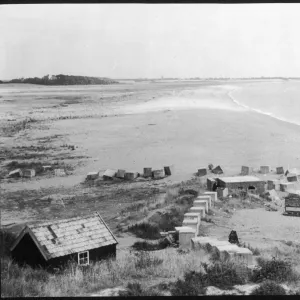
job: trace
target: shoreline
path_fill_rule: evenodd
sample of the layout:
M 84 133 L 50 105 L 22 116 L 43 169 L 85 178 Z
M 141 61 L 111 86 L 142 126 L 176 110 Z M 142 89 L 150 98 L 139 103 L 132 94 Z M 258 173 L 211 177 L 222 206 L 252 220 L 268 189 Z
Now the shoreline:
M 279 117 L 273 114 L 274 113 L 265 112 L 261 110 L 254 108 L 242 103 L 236 99 L 233 95 L 233 93 L 239 88 L 235 88 L 227 93 L 228 96 L 231 100 L 234 103 L 238 106 L 243 108 L 249 111 L 252 111 L 258 113 L 258 114 L 267 116 L 280 121 L 294 125 L 299 126 L 300 126 L 300 123 L 298 123 L 294 121 L 290 121 L 284 118 Z

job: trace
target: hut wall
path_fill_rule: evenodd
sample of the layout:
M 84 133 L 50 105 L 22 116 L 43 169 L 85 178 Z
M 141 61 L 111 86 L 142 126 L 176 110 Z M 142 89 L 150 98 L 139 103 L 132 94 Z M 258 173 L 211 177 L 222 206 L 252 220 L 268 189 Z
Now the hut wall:
M 90 262 L 94 261 L 98 261 L 104 259 L 106 259 L 110 257 L 115 258 L 116 256 L 116 244 L 114 245 L 110 245 L 103 247 L 92 249 L 87 251 L 89 251 L 89 260 Z M 69 261 L 73 261 L 77 263 L 78 263 L 78 253 L 68 255 L 51 259 L 47 262 L 47 265 L 53 267 L 61 267 L 68 263 Z
M 242 188 L 245 190 L 249 190 L 247 189 L 251 186 L 255 187 L 258 193 L 261 193 L 265 191 L 265 183 L 264 181 L 252 182 L 233 182 L 227 183 L 221 180 L 221 179 L 222 178 L 218 179 L 218 187 L 224 188 L 228 187 L 226 188 L 233 190 L 240 188 Z
M 216 181 L 213 179 L 208 178 L 207 181 L 207 189 L 210 191 L 214 190 L 213 189 L 213 185 Z
M 11 253 L 14 260 L 20 264 L 27 264 L 33 267 L 40 265 L 42 266 L 46 266 L 46 261 L 40 252 L 40 251 L 28 233 L 24 235 L 24 236 L 18 244 Z

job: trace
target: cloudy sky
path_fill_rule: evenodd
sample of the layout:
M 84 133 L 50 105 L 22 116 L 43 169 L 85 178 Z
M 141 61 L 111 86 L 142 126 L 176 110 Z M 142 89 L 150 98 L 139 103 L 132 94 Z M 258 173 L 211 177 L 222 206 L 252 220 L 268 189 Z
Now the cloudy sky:
M 300 4 L 241 4 L 237 5 L 205 4 L 100 4 L 0 5 L 0 79 L 5 79 L 63 73 L 73 75 L 102 76 L 114 78 L 162 77 L 201 77 L 222 76 L 235 77 L 258 76 L 300 76 Z

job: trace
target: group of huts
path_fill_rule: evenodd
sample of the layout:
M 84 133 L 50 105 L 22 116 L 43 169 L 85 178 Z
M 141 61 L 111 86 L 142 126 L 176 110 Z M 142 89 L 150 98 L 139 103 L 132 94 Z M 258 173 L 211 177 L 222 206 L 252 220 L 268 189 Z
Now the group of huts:
M 12 170 L 8 175 L 9 178 L 18 178 L 22 177 L 27 178 L 31 178 L 36 176 L 36 170 L 33 168 L 29 169 L 25 169 L 17 168 L 19 169 Z M 66 173 L 64 169 L 59 168 L 53 169 L 54 168 L 50 165 L 45 165 L 47 166 L 42 166 L 42 172 L 46 172 L 53 171 L 55 176 L 62 176 L 66 175 Z
M 219 197 L 224 197 L 228 196 L 230 190 L 237 190 L 241 191 L 254 192 L 260 194 L 268 190 L 275 190 L 285 192 L 294 190 L 298 188 L 300 181 L 300 170 L 295 168 L 284 171 L 284 167 L 277 167 L 276 170 L 275 174 L 280 176 L 280 178 L 264 180 L 252 175 L 254 173 L 253 168 L 246 166 L 242 166 L 240 176 L 222 177 L 211 177 L 207 178 L 207 187 L 209 191 L 216 191 Z M 258 173 L 266 175 L 272 173 L 270 166 L 261 166 Z M 201 177 L 208 174 L 207 168 L 199 168 L 197 175 Z M 218 165 L 217 170 L 211 169 L 211 173 L 216 174 L 223 174 L 222 168 Z
M 113 169 L 109 169 L 105 170 L 102 176 L 100 171 L 96 172 L 89 172 L 86 177 L 87 182 L 88 181 L 92 180 L 96 180 L 100 178 L 104 180 L 112 180 L 116 178 L 118 179 L 129 180 L 134 180 L 140 177 L 144 178 L 161 179 L 167 176 L 171 176 L 174 171 L 174 167 L 173 165 L 171 166 L 166 166 L 162 168 L 152 170 L 152 168 L 150 167 L 146 167 L 143 169 L 143 173 L 141 173 L 134 171 L 127 171 L 123 169 L 119 169 L 117 170 Z

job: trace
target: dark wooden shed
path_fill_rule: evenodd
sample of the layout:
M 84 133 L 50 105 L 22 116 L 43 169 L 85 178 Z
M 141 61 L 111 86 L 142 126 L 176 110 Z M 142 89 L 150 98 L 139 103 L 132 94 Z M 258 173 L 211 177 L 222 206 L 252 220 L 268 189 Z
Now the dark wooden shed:
M 71 260 L 76 262 L 80 265 L 88 265 L 91 261 L 95 261 L 116 256 L 116 246 L 118 242 L 98 212 L 94 213 L 83 217 L 76 217 L 67 219 L 52 221 L 31 225 L 26 225 L 10 249 L 13 259 L 22 264 L 27 264 L 32 266 L 53 267 L 60 267 Z

